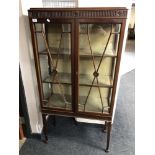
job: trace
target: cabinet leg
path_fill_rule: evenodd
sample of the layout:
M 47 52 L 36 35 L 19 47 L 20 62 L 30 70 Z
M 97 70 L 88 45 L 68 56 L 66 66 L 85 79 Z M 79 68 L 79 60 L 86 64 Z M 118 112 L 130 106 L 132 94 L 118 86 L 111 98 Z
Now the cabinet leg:
M 46 140 L 43 140 L 46 144 L 48 140 L 47 133 L 47 122 L 46 118 L 47 114 L 42 114 L 43 122 L 43 132 L 45 139 Z
M 74 117 L 72 119 L 75 125 L 77 125 L 77 122 Z
M 109 151 L 109 146 L 111 133 L 111 129 L 112 125 L 111 122 L 107 122 L 106 124 L 107 128 L 107 143 L 105 151 L 107 154 Z
M 107 131 L 107 121 L 105 121 L 105 124 L 102 130 L 105 134 Z
M 57 116 L 53 115 L 53 125 L 56 126 L 56 117 Z

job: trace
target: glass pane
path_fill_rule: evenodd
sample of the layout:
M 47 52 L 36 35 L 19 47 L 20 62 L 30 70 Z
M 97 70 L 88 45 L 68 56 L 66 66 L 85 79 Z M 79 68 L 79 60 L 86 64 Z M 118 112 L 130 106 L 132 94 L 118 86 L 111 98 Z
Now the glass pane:
M 109 105 L 108 104 L 109 101 L 108 100 L 109 90 L 111 89 L 107 88 L 100 88 L 101 94 L 102 94 L 102 98 L 100 98 L 100 94 L 98 90 L 98 87 L 92 87 L 89 97 L 87 98 L 90 87 L 82 86 L 80 86 L 79 91 L 79 111 L 96 112 L 102 113 L 102 109 L 104 112 L 108 112 Z
M 72 109 L 71 102 L 71 89 L 72 85 L 71 78 L 71 25 L 69 24 L 55 24 L 51 23 L 45 24 L 41 24 L 37 23 L 36 25 L 35 23 L 37 41 L 41 72 L 41 76 L 42 80 L 44 97 L 43 104 L 45 107 L 56 108 L 62 108 L 67 110 L 71 110 Z
M 43 102 L 45 107 L 54 108 L 59 108 L 63 109 L 70 110 L 72 109 L 71 100 L 72 100 L 71 97 L 71 86 L 69 85 L 61 84 L 61 86 L 58 84 L 54 84 L 44 83 L 43 86 L 44 98 L 44 102 Z
M 98 70 L 98 74 L 99 74 L 97 78 L 100 85 L 100 86 L 104 86 L 111 87 L 113 84 L 113 80 L 111 74 L 112 76 L 112 69 L 114 65 L 113 63 L 113 59 L 116 59 L 112 57 L 104 57 L 102 61 Z M 93 59 L 92 61 L 91 57 L 87 57 L 89 58 L 80 58 L 79 69 L 79 84 L 82 85 L 86 84 L 87 85 L 91 85 L 93 81 L 94 77 L 95 71 L 93 63 Z M 94 63 L 96 68 L 96 70 L 99 65 L 99 63 L 101 59 L 100 57 L 96 57 L 95 59 L 94 57 Z M 95 80 L 93 84 L 93 85 L 97 85 L 97 81 Z
M 121 25 L 119 24 L 80 24 L 80 45 L 80 53 L 81 57 L 87 55 L 87 56 L 90 55 L 92 49 L 94 56 L 102 56 L 103 53 L 105 48 L 106 48 L 105 56 L 116 56 L 117 54 L 118 42 L 120 33 L 120 29 Z M 106 47 L 106 44 L 108 40 L 109 38 L 109 41 Z M 91 50 L 90 48 L 90 43 L 91 44 Z M 89 33 L 89 37 L 88 39 L 88 35 Z
M 114 77 L 115 68 L 117 57 L 118 45 L 119 41 L 120 29 L 121 24 L 80 24 L 79 27 L 79 31 L 80 35 L 79 40 L 79 111 L 94 112 L 103 113 L 109 112 Z

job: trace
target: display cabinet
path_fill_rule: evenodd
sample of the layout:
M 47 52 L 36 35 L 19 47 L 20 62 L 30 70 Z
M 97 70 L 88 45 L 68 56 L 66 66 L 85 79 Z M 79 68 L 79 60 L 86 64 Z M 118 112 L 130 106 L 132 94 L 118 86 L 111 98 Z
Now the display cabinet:
M 28 12 L 33 48 L 36 71 L 42 116 L 43 118 L 43 131 L 46 143 L 48 139 L 47 134 L 47 124 L 46 115 L 56 115 L 104 120 L 105 122 L 105 128 L 107 131 L 107 145 L 105 151 L 108 152 L 109 148 L 110 135 L 112 123 L 113 109 L 115 101 L 115 97 L 120 63 L 125 27 L 127 15 L 127 8 L 66 8 L 61 9 L 43 8 L 31 8 Z

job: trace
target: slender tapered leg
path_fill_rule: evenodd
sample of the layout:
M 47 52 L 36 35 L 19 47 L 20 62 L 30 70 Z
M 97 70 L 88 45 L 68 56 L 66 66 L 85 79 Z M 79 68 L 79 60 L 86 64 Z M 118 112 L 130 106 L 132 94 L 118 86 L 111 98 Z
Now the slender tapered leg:
M 53 119 L 53 125 L 56 126 L 56 116 L 54 114 Z
M 102 131 L 105 133 L 107 132 L 107 121 L 105 121 L 105 124 Z
M 77 125 L 77 122 L 74 117 L 72 119 L 75 125 Z
M 111 129 L 112 125 L 111 122 L 108 122 L 106 123 L 107 127 L 107 143 L 105 151 L 106 152 L 108 153 L 109 151 L 109 146 L 111 133 Z
M 46 118 L 47 114 L 42 114 L 43 122 L 43 132 L 45 139 L 43 140 L 46 144 L 48 140 L 47 133 L 47 122 Z

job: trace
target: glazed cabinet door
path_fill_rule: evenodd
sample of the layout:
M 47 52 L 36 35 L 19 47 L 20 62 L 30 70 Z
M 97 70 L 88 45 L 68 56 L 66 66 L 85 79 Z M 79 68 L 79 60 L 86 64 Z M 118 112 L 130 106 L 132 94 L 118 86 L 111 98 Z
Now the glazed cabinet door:
M 33 29 L 35 52 L 37 67 L 36 67 L 38 79 L 40 96 L 41 96 L 41 104 L 42 108 L 47 109 L 51 109 L 69 111 L 73 111 L 73 94 L 73 89 L 74 85 L 73 76 L 73 65 L 74 61 L 73 48 L 74 45 L 73 40 L 73 27 L 74 25 L 72 20 L 64 20 L 60 19 L 62 20 L 51 20 L 44 22 L 36 22 L 32 23 L 32 27 L 31 28 Z
M 77 82 L 78 80 L 78 112 L 90 113 L 99 114 L 110 114 L 112 106 L 112 101 L 114 97 L 113 90 L 116 86 L 116 82 L 114 85 L 116 70 L 116 66 L 118 59 L 118 55 L 120 40 L 121 26 L 121 22 L 113 20 L 96 20 L 86 19 L 84 20 L 78 20 L 77 24 L 78 30 L 78 67 L 77 71 L 78 75 Z

